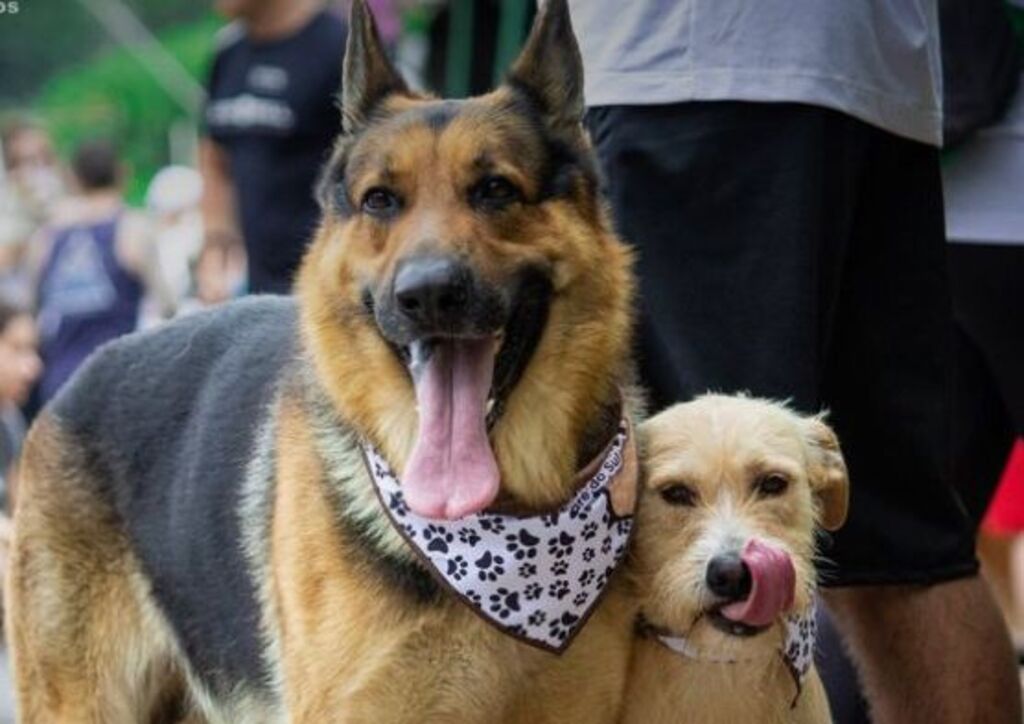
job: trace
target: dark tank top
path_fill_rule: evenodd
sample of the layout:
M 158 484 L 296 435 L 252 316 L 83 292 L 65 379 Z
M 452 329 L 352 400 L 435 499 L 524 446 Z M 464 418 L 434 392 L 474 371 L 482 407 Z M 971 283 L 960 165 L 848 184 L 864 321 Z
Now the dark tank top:
M 41 402 L 49 401 L 92 351 L 104 343 L 132 331 L 136 328 L 143 287 L 135 275 L 120 264 L 114 251 L 120 213 L 109 219 L 91 224 L 78 224 L 58 229 L 48 258 L 41 272 L 38 289 L 39 322 L 44 370 L 40 382 Z

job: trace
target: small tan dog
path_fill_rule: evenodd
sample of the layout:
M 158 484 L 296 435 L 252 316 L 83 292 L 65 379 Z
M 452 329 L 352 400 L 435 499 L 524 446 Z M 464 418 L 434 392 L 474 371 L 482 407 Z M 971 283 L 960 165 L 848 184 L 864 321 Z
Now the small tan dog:
M 642 610 L 625 699 L 625 723 L 692 722 L 702 724 L 814 723 L 832 721 L 822 684 L 813 666 L 813 598 L 816 582 L 814 563 L 816 528 L 835 530 L 845 521 L 849 480 L 834 432 L 818 417 L 802 417 L 781 405 L 751 398 L 710 395 L 671 408 L 648 420 L 640 429 L 647 478 L 638 516 L 632 566 Z

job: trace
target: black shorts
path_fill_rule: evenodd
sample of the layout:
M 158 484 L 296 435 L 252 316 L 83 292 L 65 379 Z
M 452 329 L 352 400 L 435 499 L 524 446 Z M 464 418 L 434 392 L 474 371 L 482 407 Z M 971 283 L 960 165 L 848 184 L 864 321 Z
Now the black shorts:
M 954 444 L 954 482 L 974 521 L 981 521 L 1015 438 L 1024 434 L 1024 246 L 968 244 L 949 245 L 950 265 L 956 325 L 955 355 L 956 363 L 953 434 Z
M 975 574 L 974 529 L 951 482 L 950 450 L 952 334 L 938 150 L 894 136 L 841 113 L 807 105 L 728 102 L 696 102 L 662 106 L 603 107 L 591 109 L 586 120 L 605 172 L 606 187 L 620 233 L 638 249 L 641 303 L 638 349 L 642 375 L 656 409 L 705 391 L 742 392 L 790 401 L 799 411 L 829 409 L 851 473 L 851 508 L 846 526 L 823 545 L 823 583 L 834 585 L 937 582 Z

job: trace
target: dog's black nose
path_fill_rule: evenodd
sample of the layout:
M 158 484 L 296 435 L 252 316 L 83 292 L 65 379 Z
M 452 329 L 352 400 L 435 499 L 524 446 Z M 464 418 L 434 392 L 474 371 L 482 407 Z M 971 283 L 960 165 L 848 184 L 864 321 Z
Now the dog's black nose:
M 406 260 L 400 267 L 395 278 L 394 293 L 398 308 L 403 316 L 418 326 L 438 331 L 458 316 L 468 302 L 472 285 L 472 276 L 468 268 L 458 260 L 447 257 L 422 257 Z
M 730 601 L 737 601 L 745 599 L 750 593 L 752 584 L 750 570 L 738 554 L 730 553 L 713 557 L 708 563 L 705 576 L 707 585 L 711 592 Z

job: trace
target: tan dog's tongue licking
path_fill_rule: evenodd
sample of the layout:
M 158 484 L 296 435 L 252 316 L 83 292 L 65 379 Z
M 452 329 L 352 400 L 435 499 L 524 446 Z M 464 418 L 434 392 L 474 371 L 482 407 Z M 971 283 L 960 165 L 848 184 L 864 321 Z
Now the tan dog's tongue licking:
M 426 517 L 455 519 L 481 511 L 493 501 L 499 490 L 499 470 L 487 436 L 485 410 L 493 375 L 495 344 L 493 339 L 440 341 L 414 376 L 419 413 L 419 425 L 417 439 L 402 476 L 403 493 L 411 511 Z
M 795 590 L 795 571 L 791 558 L 785 551 L 758 540 L 752 539 L 746 543 L 740 557 L 749 569 L 752 581 L 751 591 L 746 599 L 721 608 L 721 614 L 728 619 L 757 627 L 769 625 L 793 605 Z

